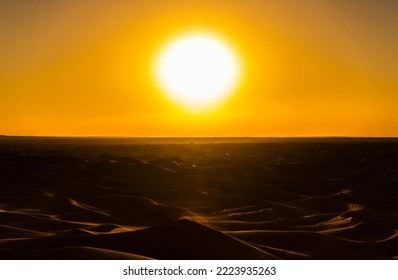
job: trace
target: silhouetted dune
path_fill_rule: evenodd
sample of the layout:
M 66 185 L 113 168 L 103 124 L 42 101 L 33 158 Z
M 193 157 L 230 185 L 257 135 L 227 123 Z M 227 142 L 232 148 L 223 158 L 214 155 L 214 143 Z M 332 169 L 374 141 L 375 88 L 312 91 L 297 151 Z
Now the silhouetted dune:
M 207 259 L 211 258 L 218 259 L 275 259 L 276 257 L 266 252 L 232 237 L 212 229 L 189 220 L 181 220 L 173 223 L 141 230 L 121 233 L 95 235 L 81 231 L 75 231 L 47 238 L 28 239 L 15 241 L 10 241 L 4 246 L 8 249 L 27 250 L 36 250 L 67 247 L 74 246 L 87 246 L 91 248 L 97 248 L 126 253 L 142 255 L 154 258 L 163 259 Z M 78 254 L 74 258 L 79 258 Z
M 54 259 L 61 260 L 71 260 L 69 259 L 88 260 L 150 260 L 150 258 L 143 256 L 115 251 L 97 248 L 85 247 L 56 247 L 58 248 L 38 249 L 33 250 L 27 249 L 0 249 L 0 259 L 21 259 L 25 260 L 36 259 L 41 259 L 50 260 Z
M 52 138 L 39 141 L 30 139 L 2 140 L 0 147 L 0 258 L 5 259 L 395 259 L 398 255 L 398 140 L 356 141 L 302 139 L 296 142 L 204 144 L 196 145 L 183 144 L 163 145 L 103 145 L 69 140 L 66 144 Z

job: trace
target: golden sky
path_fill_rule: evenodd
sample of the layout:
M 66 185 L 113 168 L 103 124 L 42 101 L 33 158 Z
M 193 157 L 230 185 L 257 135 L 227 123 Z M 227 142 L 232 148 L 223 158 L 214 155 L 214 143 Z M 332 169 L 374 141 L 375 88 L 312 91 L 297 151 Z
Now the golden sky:
M 264 0 L 189 0 L 105 1 L 1 0 L 0 5 L 0 134 L 14 135 L 85 136 L 274 136 L 398 136 L 398 16 L 398 1 L 381 0 L 289 0 L 268 1 Z M 190 114 L 167 98 L 151 77 L 151 66 L 155 55 L 170 38 L 198 30 L 210 32 L 228 41 L 243 61 L 242 82 L 229 98 L 214 110 L 203 114 Z

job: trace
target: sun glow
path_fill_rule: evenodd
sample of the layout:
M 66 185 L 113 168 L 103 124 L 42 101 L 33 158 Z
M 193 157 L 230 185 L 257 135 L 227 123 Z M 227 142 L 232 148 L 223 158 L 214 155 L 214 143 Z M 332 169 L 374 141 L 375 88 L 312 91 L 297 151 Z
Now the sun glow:
M 241 69 L 236 55 L 230 47 L 221 40 L 208 35 L 194 34 L 177 39 L 168 44 L 160 53 L 156 60 L 155 69 L 155 74 L 157 82 L 162 90 L 175 102 L 184 108 L 192 112 L 200 112 L 208 110 L 218 105 L 228 97 L 237 85 Z

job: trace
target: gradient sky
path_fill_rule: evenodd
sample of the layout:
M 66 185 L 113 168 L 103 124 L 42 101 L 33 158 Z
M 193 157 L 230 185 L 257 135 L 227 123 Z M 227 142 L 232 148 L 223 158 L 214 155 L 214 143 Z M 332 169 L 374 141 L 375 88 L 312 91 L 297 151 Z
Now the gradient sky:
M 14 135 L 87 136 L 350 136 L 398 136 L 398 1 L 376 0 L 306 0 L 300 1 L 232 0 L 108 1 L 0 0 L 0 134 Z M 198 115 L 189 114 L 165 97 L 150 77 L 151 61 L 161 45 L 174 36 L 192 30 L 206 30 L 225 38 L 235 47 L 244 63 L 244 79 L 238 90 L 216 110 L 210 113 Z

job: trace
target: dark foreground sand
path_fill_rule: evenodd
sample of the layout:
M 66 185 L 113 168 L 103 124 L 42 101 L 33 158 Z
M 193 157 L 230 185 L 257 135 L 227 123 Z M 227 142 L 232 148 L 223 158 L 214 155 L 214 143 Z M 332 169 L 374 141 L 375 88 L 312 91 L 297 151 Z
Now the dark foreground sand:
M 111 143 L 62 141 L 55 139 L 8 139 L 0 141 L 0 259 L 389 259 L 398 258 L 398 141 L 381 141 L 305 140 L 275 143 L 136 145 Z

